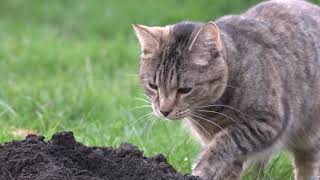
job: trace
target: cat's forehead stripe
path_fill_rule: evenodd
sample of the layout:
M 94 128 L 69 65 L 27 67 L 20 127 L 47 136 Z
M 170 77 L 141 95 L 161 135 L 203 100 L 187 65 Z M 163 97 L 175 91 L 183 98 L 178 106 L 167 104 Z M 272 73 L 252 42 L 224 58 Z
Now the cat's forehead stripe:
M 180 23 L 170 27 L 170 31 L 168 35 L 169 36 L 164 37 L 163 43 L 161 45 L 161 64 L 158 69 L 159 73 L 159 82 L 165 85 L 169 83 L 171 83 L 175 80 L 179 81 L 180 74 L 179 71 L 181 68 L 181 61 L 183 61 L 183 52 L 187 49 L 189 44 L 189 40 L 196 26 L 194 23 L 190 23 L 184 22 L 185 23 Z

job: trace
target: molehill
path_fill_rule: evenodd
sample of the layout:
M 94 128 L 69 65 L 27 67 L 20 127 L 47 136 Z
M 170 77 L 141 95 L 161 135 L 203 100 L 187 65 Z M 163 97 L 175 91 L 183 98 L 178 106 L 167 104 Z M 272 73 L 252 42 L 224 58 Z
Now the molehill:
M 0 146 L 0 180 L 11 180 L 15 179 L 20 180 L 106 180 L 163 180 L 173 179 L 178 180 L 197 180 L 201 178 L 188 175 L 184 175 L 175 171 L 172 166 L 167 163 L 165 158 L 162 154 L 149 158 L 144 157 L 142 152 L 135 146 L 126 143 L 121 145 L 115 149 L 108 147 L 88 147 L 76 141 L 72 132 L 62 132 L 52 136 L 51 140 L 45 141 L 43 136 L 30 135 L 21 141 L 14 141 Z

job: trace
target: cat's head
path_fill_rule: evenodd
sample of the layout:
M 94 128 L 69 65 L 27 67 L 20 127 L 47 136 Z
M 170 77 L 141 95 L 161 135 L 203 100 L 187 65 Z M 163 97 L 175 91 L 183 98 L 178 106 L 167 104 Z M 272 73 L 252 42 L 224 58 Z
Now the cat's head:
M 178 24 L 161 27 L 149 27 L 141 25 L 132 25 L 135 31 L 141 46 L 142 51 L 140 63 L 140 81 L 147 95 L 151 99 L 154 111 L 157 116 L 172 119 L 180 119 L 188 116 L 198 108 L 216 101 L 221 97 L 226 87 L 228 72 L 227 64 L 223 58 L 221 52 L 223 48 L 218 27 L 212 21 L 205 24 L 199 23 L 195 23 L 183 22 Z

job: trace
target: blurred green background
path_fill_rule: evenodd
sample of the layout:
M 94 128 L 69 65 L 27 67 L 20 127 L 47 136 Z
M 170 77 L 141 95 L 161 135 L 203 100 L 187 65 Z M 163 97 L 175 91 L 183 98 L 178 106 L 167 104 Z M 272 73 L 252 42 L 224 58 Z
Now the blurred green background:
M 194 159 L 199 149 L 199 145 L 182 126 L 180 122 L 163 122 L 148 116 L 151 111 L 146 105 L 145 98 L 138 84 L 137 78 L 139 54 L 139 46 L 130 24 L 135 23 L 160 26 L 186 20 L 203 21 L 213 20 L 223 15 L 234 13 L 239 13 L 258 2 L 257 0 L 160 0 L 121 1 L 103 0 L 1 0 L 0 5 L 0 128 L 0 143 L 16 139 L 21 139 L 26 132 L 36 132 L 44 135 L 49 139 L 54 132 L 70 130 L 74 132 L 77 139 L 87 145 L 104 146 L 116 146 L 125 141 L 130 142 L 138 146 L 149 156 L 159 153 L 164 153 L 171 164 L 180 171 L 189 173 Z M 291 168 L 287 155 L 279 155 L 268 168 L 266 173 L 261 173 L 259 179 L 288 179 L 292 177 Z M 251 179 L 249 170 L 245 179 Z

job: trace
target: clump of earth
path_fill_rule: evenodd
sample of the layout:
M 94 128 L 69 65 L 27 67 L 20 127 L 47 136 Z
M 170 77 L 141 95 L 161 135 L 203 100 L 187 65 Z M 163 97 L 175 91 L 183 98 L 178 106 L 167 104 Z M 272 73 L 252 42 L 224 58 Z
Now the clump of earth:
M 72 132 L 62 132 L 52 136 L 51 140 L 45 141 L 45 136 L 29 135 L 22 141 L 13 141 L 0 146 L 0 180 L 90 180 L 166 180 L 200 180 L 200 178 L 194 176 L 182 174 L 178 172 L 169 164 L 164 156 L 160 154 L 150 158 L 143 157 L 143 152 L 133 145 L 125 143 L 116 148 L 106 147 L 88 147 L 76 141 Z

